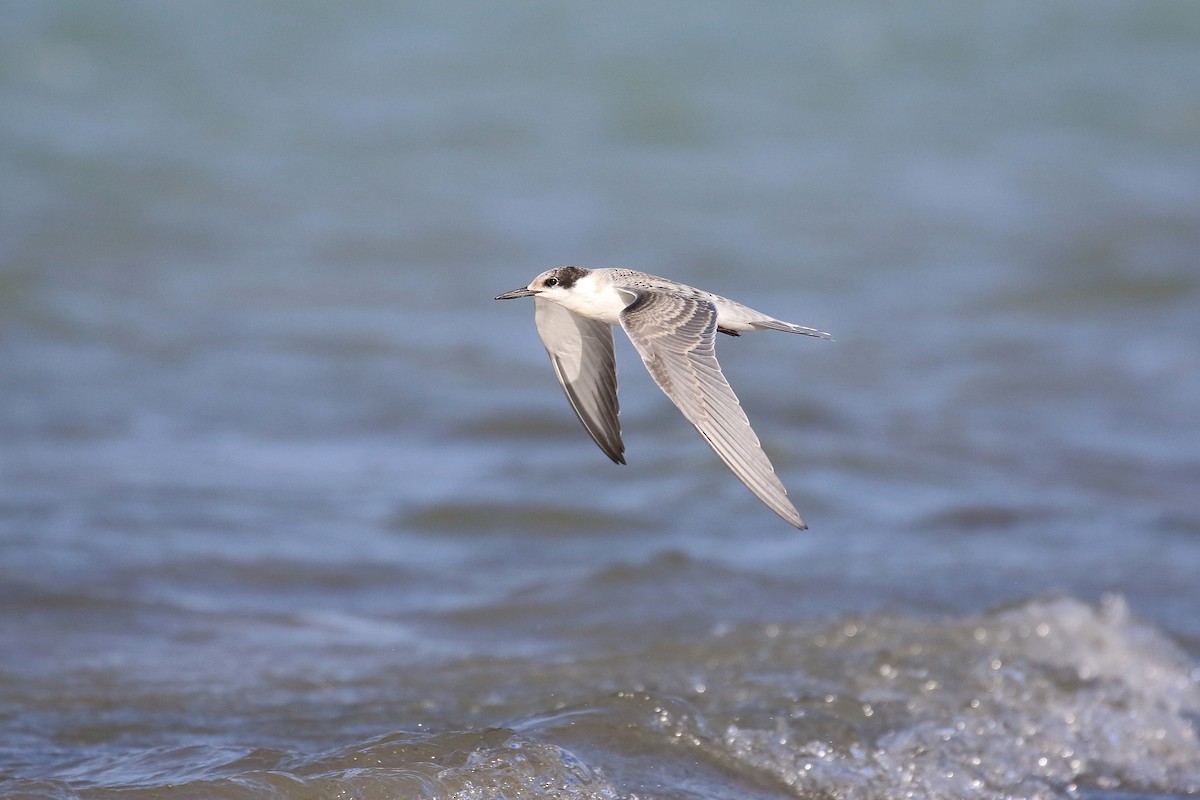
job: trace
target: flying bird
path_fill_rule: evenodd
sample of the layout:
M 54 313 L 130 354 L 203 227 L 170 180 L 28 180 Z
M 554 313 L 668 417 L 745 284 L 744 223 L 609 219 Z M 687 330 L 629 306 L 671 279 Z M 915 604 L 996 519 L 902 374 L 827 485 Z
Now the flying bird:
M 726 298 L 671 280 L 628 269 L 589 269 L 576 266 L 560 266 L 541 273 L 526 287 L 500 294 L 495 300 L 534 297 L 536 327 L 567 398 L 587 432 L 605 454 L 616 463 L 625 463 L 620 427 L 612 326 L 619 325 L 627 334 L 654 380 L 732 471 L 770 509 L 799 530 L 807 527 L 785 491 L 715 357 L 716 333 L 738 336 L 742 331 L 775 330 L 828 339 L 832 337 L 823 331 L 779 320 Z

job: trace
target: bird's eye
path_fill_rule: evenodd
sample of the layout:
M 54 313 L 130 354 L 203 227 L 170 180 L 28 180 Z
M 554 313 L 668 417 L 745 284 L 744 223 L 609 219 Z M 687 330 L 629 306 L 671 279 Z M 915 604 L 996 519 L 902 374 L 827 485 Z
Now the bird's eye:
M 559 279 L 552 277 L 546 279 L 545 284 L 546 286 L 551 287 L 555 286 L 559 284 Z

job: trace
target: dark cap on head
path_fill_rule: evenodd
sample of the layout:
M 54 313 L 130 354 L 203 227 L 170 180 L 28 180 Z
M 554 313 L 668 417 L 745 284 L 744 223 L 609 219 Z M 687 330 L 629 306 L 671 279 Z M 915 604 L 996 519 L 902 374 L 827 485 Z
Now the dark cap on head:
M 576 266 L 562 266 L 551 271 L 551 276 L 557 279 L 559 287 L 566 289 L 570 288 L 581 278 L 589 273 L 589 270 Z

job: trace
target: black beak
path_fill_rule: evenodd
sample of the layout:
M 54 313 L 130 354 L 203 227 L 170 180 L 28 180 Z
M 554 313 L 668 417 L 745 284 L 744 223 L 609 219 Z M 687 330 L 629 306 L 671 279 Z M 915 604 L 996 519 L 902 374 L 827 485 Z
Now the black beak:
M 527 288 L 520 288 L 502 294 L 496 297 L 495 300 L 505 300 L 531 296 L 537 293 Z

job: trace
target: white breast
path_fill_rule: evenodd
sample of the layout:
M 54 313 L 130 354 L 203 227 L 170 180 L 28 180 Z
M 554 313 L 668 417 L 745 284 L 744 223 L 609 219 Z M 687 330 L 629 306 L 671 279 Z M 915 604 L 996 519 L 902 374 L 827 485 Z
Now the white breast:
M 613 325 L 619 324 L 619 315 L 633 298 L 618 291 L 606 277 L 601 274 L 592 273 L 579 279 L 569 291 L 554 299 L 570 310 L 583 316 Z

